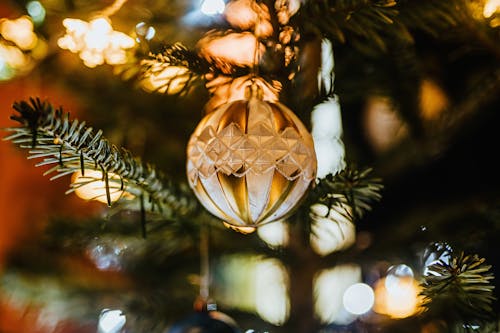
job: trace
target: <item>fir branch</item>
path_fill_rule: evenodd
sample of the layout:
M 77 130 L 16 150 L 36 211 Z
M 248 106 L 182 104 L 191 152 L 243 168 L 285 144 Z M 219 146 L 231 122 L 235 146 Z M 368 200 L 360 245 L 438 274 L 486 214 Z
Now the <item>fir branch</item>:
M 338 41 L 344 43 L 348 40 L 355 45 L 361 47 L 367 43 L 376 45 L 378 49 L 385 50 L 386 46 L 384 34 L 389 25 L 393 25 L 398 14 L 395 0 L 322 0 L 320 1 L 309 1 L 304 4 L 297 15 L 296 24 L 305 30 L 314 32 L 329 39 Z M 403 28 L 399 24 L 397 28 Z M 356 39 L 361 40 L 356 43 Z
M 480 320 L 490 319 L 492 312 L 492 303 L 495 298 L 493 292 L 494 287 L 490 281 L 495 278 L 490 271 L 491 266 L 485 264 L 485 259 L 475 255 L 466 255 L 462 252 L 459 256 L 452 256 L 448 262 L 441 260 L 427 267 L 427 275 L 421 285 L 423 289 L 420 295 L 424 298 L 423 305 L 428 311 L 437 312 L 443 311 L 454 319 L 459 318 L 464 321 L 462 324 L 466 325 L 474 323 Z
M 423 0 L 419 1 L 405 0 L 399 0 L 397 8 L 398 8 L 400 13 L 399 18 L 400 21 L 411 29 L 418 29 L 426 32 L 435 37 L 437 37 L 445 31 L 456 26 L 465 19 L 463 12 L 456 7 L 463 2 L 460 0 L 450 0 L 446 1 L 436 0 Z
M 172 86 L 182 84 L 183 88 L 174 87 L 175 91 L 179 91 L 179 96 L 187 93 L 192 83 L 199 79 L 210 70 L 210 65 L 203 58 L 199 57 L 197 53 L 188 49 L 180 43 L 176 43 L 172 45 L 165 46 L 162 52 L 157 54 L 150 54 L 149 59 L 146 59 L 141 62 L 141 70 L 142 72 L 141 79 L 146 79 L 153 78 L 158 82 L 162 82 L 156 87 L 156 91 L 170 93 Z M 175 74 L 174 72 L 167 73 L 168 69 L 174 67 L 178 69 Z
M 109 207 L 113 204 L 111 197 L 112 191 L 123 191 L 119 201 L 128 207 L 136 209 L 142 204 L 150 211 L 158 210 L 164 219 L 174 219 L 194 213 L 197 208 L 197 201 L 191 196 L 187 186 L 179 186 L 168 180 L 150 164 L 145 164 L 131 154 L 128 150 L 111 145 L 103 136 L 101 130 L 96 132 L 84 122 L 76 120 L 71 120 L 68 113 L 63 112 L 62 108 L 54 109 L 50 103 L 31 98 L 30 103 L 23 101 L 14 103 L 13 107 L 18 114 L 12 115 L 11 119 L 20 123 L 22 127 L 14 127 L 6 130 L 14 132 L 3 140 L 9 140 L 23 148 L 29 149 L 29 159 L 38 158 L 44 159 L 35 166 L 53 165 L 44 174 L 55 174 L 49 179 L 53 180 L 80 171 L 84 179 L 73 183 L 67 194 L 83 186 L 101 181 L 105 182 L 105 191 Z M 85 174 L 86 170 L 100 171 L 99 178 L 94 175 Z
M 347 217 L 351 220 L 361 219 L 367 211 L 371 210 L 372 203 L 381 199 L 381 191 L 383 187 L 380 179 L 371 177 L 370 176 L 372 169 L 357 170 L 351 167 L 347 167 L 342 171 L 336 175 L 328 174 L 325 178 L 321 179 L 313 191 L 312 195 L 314 203 L 321 203 L 334 210 L 338 213 L 342 212 Z M 347 205 L 351 210 L 343 209 L 339 211 L 339 207 L 344 207 Z

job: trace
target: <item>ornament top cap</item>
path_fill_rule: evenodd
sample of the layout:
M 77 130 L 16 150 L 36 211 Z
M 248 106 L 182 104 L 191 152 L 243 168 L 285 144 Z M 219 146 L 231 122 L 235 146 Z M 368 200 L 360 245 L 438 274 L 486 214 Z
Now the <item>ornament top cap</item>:
M 252 84 L 246 87 L 245 94 L 245 98 L 249 99 L 253 99 L 255 98 L 261 100 L 263 99 L 263 90 L 256 82 L 252 82 Z

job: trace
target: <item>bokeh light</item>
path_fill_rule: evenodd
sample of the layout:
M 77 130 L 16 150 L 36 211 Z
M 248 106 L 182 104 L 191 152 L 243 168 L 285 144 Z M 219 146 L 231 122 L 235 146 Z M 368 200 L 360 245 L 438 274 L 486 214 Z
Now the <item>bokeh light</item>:
M 219 303 L 228 308 L 232 307 L 239 310 L 257 313 L 264 320 L 275 325 L 280 325 L 284 323 L 289 316 L 290 304 L 288 293 L 289 284 L 287 271 L 282 263 L 276 259 L 267 259 L 260 256 L 252 255 L 231 255 L 222 257 L 214 275 L 218 279 L 217 288 L 214 294 Z
M 345 168 L 345 159 L 344 161 L 345 151 L 344 146 L 341 140 L 342 132 L 342 123 L 340 105 L 336 98 L 331 98 L 315 106 L 311 115 L 312 131 L 317 160 L 317 177 L 322 178 L 331 173 L 335 174 Z
M 26 8 L 28 13 L 32 19 L 35 24 L 37 25 L 41 24 L 45 20 L 46 12 L 46 11 L 42 4 L 38 1 L 30 1 L 26 4 Z
M 343 298 L 343 304 L 346 310 L 351 313 L 355 315 L 360 315 L 365 313 L 369 311 L 372 307 L 374 303 L 374 294 L 373 290 L 369 285 L 362 283 L 356 283 L 347 288 L 344 293 Z
M 343 250 L 353 245 L 356 239 L 356 234 L 355 225 L 349 220 L 350 212 L 350 208 L 344 204 L 330 209 L 325 205 L 321 204 L 315 204 L 310 207 L 310 216 L 312 220 L 311 227 L 310 240 L 311 246 L 315 252 L 323 256 L 327 255 L 333 252 Z
M 127 51 L 135 46 L 135 42 L 133 38 L 121 32 L 114 31 L 108 18 L 102 17 L 97 17 L 88 22 L 77 19 L 67 18 L 63 20 L 63 24 L 66 29 L 66 34 L 62 37 L 58 39 L 58 46 L 74 53 L 78 53 L 85 65 L 92 68 L 105 63 L 112 65 L 124 64 L 127 60 Z
M 91 170 L 85 170 L 85 173 L 84 177 L 80 171 L 75 172 L 72 176 L 72 186 L 76 195 L 85 200 L 96 200 L 103 203 L 107 203 L 106 183 L 103 179 L 103 175 L 101 171 Z M 108 173 L 109 190 L 111 202 L 114 202 L 124 196 L 124 192 L 121 188 L 121 180 L 119 176 L 113 173 Z M 126 193 L 128 197 L 130 194 Z
M 374 311 L 380 314 L 384 314 L 389 316 L 392 318 L 405 318 L 413 315 L 420 311 L 422 300 L 419 295 L 421 288 L 415 279 L 407 276 L 408 277 L 402 277 L 388 284 L 386 282 L 386 278 L 383 278 L 377 281 L 375 285 L 375 300 Z
M 397 287 L 397 286 L 400 282 L 400 279 L 407 278 L 413 278 L 414 276 L 413 270 L 408 266 L 404 264 L 400 264 L 398 265 L 394 265 L 390 267 L 389 268 L 386 275 L 385 284 L 387 289 L 390 290 Z
M 260 238 L 268 245 L 273 248 L 284 246 L 288 243 L 288 226 L 284 220 L 280 220 L 275 222 L 266 224 L 259 227 L 257 231 Z
M 365 132 L 371 145 L 376 152 L 383 153 L 394 147 L 404 139 L 408 134 L 407 125 L 400 119 L 393 103 L 388 97 L 378 96 L 373 96 L 368 98 L 365 107 L 364 124 Z
M 0 33 L 5 40 L 10 41 L 14 43 L 22 50 L 29 50 L 33 49 L 36 45 L 38 39 L 36 35 L 33 30 L 34 28 L 33 23 L 28 16 L 23 16 L 17 19 L 11 20 L 4 19 L 0 20 Z
M 329 323 L 348 324 L 356 318 L 345 309 L 343 302 L 344 291 L 352 285 L 361 281 L 361 270 L 360 266 L 353 264 L 342 264 L 330 269 L 320 271 L 316 276 L 314 282 L 314 300 L 316 316 L 324 323 Z
M 126 323 L 126 317 L 121 310 L 117 310 L 103 309 L 99 317 L 98 329 L 98 333 L 119 333 Z
M 203 0 L 200 9 L 202 13 L 208 16 L 218 15 L 223 13 L 225 8 L 225 2 L 222 0 Z

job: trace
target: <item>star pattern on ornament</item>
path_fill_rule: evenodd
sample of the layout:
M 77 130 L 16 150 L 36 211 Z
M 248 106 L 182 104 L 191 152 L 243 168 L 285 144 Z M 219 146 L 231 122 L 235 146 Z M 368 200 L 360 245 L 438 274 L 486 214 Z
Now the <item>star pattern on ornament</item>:
M 188 156 L 195 169 L 190 175 L 192 182 L 199 177 L 207 178 L 218 172 L 239 177 L 243 176 L 250 172 L 262 174 L 274 169 L 288 180 L 294 180 L 299 177 L 310 178 L 313 173 L 313 151 L 302 142 L 300 133 L 292 127 L 288 127 L 279 132 L 266 123 L 262 121 L 246 133 L 235 123 L 230 123 L 217 133 L 215 128 L 208 126 L 196 137 L 191 141 L 188 147 Z

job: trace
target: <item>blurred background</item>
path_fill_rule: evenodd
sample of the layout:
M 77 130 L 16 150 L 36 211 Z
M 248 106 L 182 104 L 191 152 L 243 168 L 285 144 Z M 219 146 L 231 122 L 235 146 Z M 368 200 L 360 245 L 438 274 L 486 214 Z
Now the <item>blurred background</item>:
M 336 38 L 325 13 L 313 24 L 314 6 L 303 3 L 294 23 L 307 32 L 307 24 L 326 29 L 322 36 L 333 41 L 335 113 L 330 129 L 341 143 L 322 150 L 322 154 L 368 168 L 384 183 L 383 198 L 355 225 L 318 208 L 314 226 L 276 222 L 246 236 L 217 224 L 210 231 L 211 296 L 218 303 L 218 318 L 234 331 L 251 332 L 449 332 L 457 330 L 441 318 L 422 316 L 419 282 L 429 264 L 461 250 L 484 257 L 497 277 L 499 272 L 500 198 L 498 170 L 500 90 L 500 2 L 493 0 L 455 1 L 399 1 L 397 7 L 401 20 L 380 28 L 375 35 L 363 34 L 349 26 Z M 193 307 L 200 285 L 200 230 L 189 225 L 163 226 L 143 240 L 137 214 L 126 211 L 108 217 L 110 210 L 103 202 L 83 200 L 73 193 L 65 196 L 71 177 L 50 181 L 26 154 L 9 142 L 0 142 L 0 333 L 34 332 L 191 332 L 182 323 L 196 324 Z M 229 29 L 223 14 L 225 2 L 205 0 L 130 0 L 121 4 L 111 16 L 113 30 L 121 33 L 105 55 L 87 54 L 65 37 L 72 29 L 62 22 L 69 17 L 89 22 L 95 13 L 114 6 L 112 1 L 49 0 L 29 1 L 2 0 L 0 7 L 0 128 L 12 127 L 12 103 L 38 96 L 103 132 L 110 142 L 127 148 L 175 180 L 185 180 L 186 146 L 210 96 L 202 83 L 194 84 L 180 96 L 154 86 L 156 82 L 138 79 L 140 59 L 178 41 L 192 49 L 211 27 Z M 298 75 L 293 86 L 285 88 L 282 101 L 310 125 L 311 110 L 319 101 L 307 92 L 317 90 L 317 65 L 308 58 L 305 33 L 302 46 L 304 76 Z M 353 1 L 352 6 L 376 6 L 378 1 Z M 484 332 L 497 332 L 484 326 L 462 328 Z M 330 6 L 345 6 L 350 2 L 329 1 Z M 395 28 L 406 24 L 408 35 Z M 493 305 L 498 323 L 499 310 L 497 301 Z M 272 58 L 260 64 L 273 66 Z

